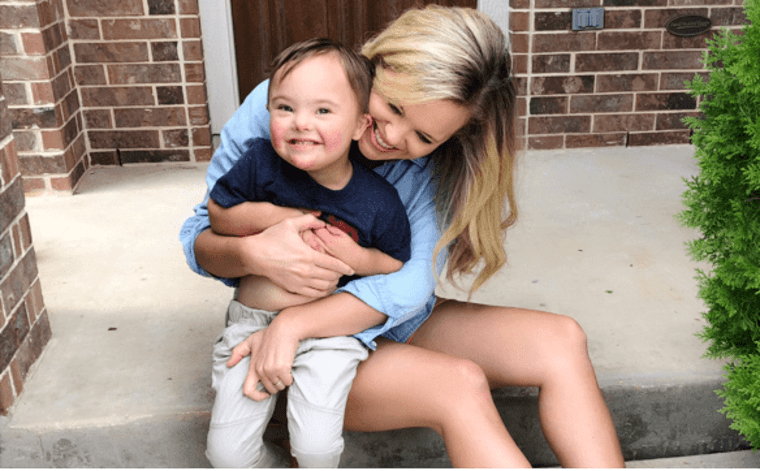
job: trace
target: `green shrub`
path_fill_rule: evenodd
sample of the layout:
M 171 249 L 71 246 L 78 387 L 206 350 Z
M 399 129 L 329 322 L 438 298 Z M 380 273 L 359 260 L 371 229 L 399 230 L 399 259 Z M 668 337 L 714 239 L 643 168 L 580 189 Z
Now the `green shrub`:
M 712 358 L 728 358 L 727 381 L 719 395 L 725 399 L 725 408 L 721 409 L 733 422 L 731 427 L 743 434 L 756 450 L 760 445 L 760 0 L 745 0 L 745 10 L 748 20 L 740 36 L 725 29 L 710 42 L 703 61 L 710 74 L 707 82 L 698 76 L 688 84 L 693 95 L 704 97 L 700 107 L 703 117 L 684 119 L 693 131 L 692 138 L 701 173 L 687 183 L 687 189 L 683 195 L 684 211 L 677 216 L 682 224 L 700 230 L 702 237 L 689 243 L 689 252 L 694 260 L 709 262 L 710 272 L 698 271 L 699 295 L 709 310 L 702 315 L 709 322 L 700 335 L 709 345 L 705 356 Z

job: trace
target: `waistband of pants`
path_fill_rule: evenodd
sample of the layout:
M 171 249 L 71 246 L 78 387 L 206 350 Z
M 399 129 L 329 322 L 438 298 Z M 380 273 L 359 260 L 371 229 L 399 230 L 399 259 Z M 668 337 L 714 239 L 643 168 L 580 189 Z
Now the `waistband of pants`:
M 232 300 L 228 308 L 226 316 L 226 325 L 236 324 L 245 319 L 249 319 L 265 324 L 271 323 L 272 320 L 280 311 L 270 311 L 248 307 L 235 300 Z

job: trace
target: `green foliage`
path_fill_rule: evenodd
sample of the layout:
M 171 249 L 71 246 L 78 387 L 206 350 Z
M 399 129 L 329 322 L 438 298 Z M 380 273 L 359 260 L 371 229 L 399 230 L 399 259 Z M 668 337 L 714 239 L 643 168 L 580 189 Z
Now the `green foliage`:
M 719 395 L 725 399 L 724 413 L 733 420 L 732 427 L 744 434 L 755 449 L 760 448 L 760 0 L 745 0 L 745 9 L 748 19 L 741 36 L 725 30 L 709 42 L 703 60 L 710 74 L 707 82 L 698 75 L 688 84 L 693 95 L 705 98 L 700 105 L 703 116 L 699 118 L 685 118 L 686 122 L 694 132 L 692 138 L 701 173 L 688 182 L 682 198 L 686 209 L 677 216 L 683 225 L 701 230 L 702 238 L 690 242 L 687 246 L 693 259 L 711 263 L 711 272 L 698 271 L 699 294 L 709 310 L 703 314 L 708 323 L 700 335 L 709 344 L 706 356 L 716 358 L 729 358 L 727 381 Z
M 728 418 L 733 420 L 731 428 L 741 432 L 756 449 L 756 444 L 760 442 L 760 421 L 758 417 L 758 410 L 760 410 L 760 368 L 760 356 L 756 355 L 741 356 L 728 369 L 727 380 L 722 391 L 718 391 L 719 396 L 725 399 L 725 407 L 719 411 L 725 413 Z

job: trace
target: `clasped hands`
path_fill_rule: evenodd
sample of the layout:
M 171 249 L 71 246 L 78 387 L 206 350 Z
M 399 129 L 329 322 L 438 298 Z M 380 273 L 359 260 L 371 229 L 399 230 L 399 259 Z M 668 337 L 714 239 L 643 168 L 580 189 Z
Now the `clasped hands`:
M 267 247 L 266 253 L 259 253 L 260 273 L 288 291 L 316 298 L 327 296 L 334 291 L 341 276 L 354 274 L 354 269 L 342 260 L 350 261 L 356 258 L 361 247 L 345 232 L 316 218 L 317 213 L 312 212 L 287 219 L 263 231 L 254 237 L 259 238 L 260 247 Z M 291 369 L 297 349 L 302 339 L 297 330 L 297 326 L 287 320 L 286 309 L 274 318 L 270 326 L 253 334 L 234 348 L 226 366 L 232 367 L 247 355 L 251 357 L 249 371 L 243 386 L 243 394 L 256 401 L 261 401 L 284 389 L 292 383 Z M 264 389 L 257 388 L 259 381 Z

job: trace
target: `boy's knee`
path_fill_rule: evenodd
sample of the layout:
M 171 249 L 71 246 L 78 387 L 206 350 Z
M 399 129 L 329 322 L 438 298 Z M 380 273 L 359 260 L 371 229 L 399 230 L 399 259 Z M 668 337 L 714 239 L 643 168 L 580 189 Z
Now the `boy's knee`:
M 343 415 L 312 408 L 301 408 L 296 412 L 291 408 L 288 415 L 290 438 L 291 453 L 298 461 L 300 467 L 337 467 L 344 445 L 343 434 Z M 290 400 L 289 407 L 295 406 L 296 401 Z
M 339 465 L 340 459 L 343 449 L 342 445 L 340 449 L 326 453 L 307 453 L 299 451 L 292 447 L 291 452 L 296 459 L 300 468 L 337 468 Z
M 260 440 L 256 440 L 255 443 L 237 443 L 222 434 L 215 434 L 210 432 L 208 437 L 206 455 L 209 462 L 214 468 L 268 468 L 289 467 L 289 460 L 284 451 Z
M 261 452 L 254 452 L 253 457 L 234 446 L 230 446 L 229 442 L 225 442 L 221 440 L 215 440 L 209 433 L 206 452 L 206 456 L 210 464 L 215 468 L 243 468 L 253 466 L 249 463 L 255 462 L 260 458 Z
M 306 434 L 291 434 L 290 438 L 291 454 L 295 457 L 298 462 L 299 467 L 310 468 L 337 468 L 344 448 L 344 442 L 341 429 L 337 434 L 335 431 L 328 431 L 324 433 L 317 432 Z

